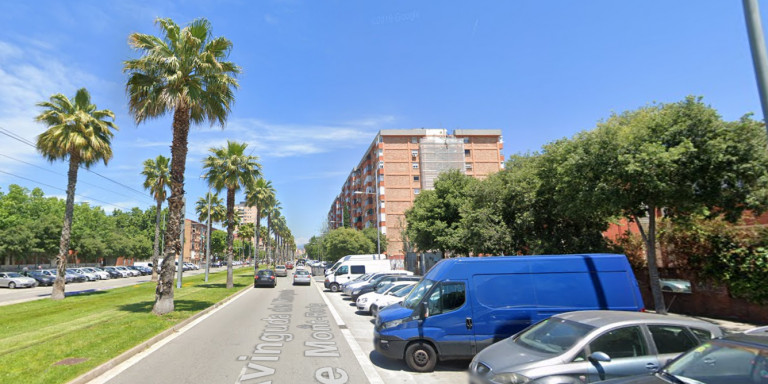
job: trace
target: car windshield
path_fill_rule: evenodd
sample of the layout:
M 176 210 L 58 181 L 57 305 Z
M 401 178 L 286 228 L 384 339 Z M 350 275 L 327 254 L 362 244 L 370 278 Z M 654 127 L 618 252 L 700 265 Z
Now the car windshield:
M 304 270 L 299 270 L 295 273 L 298 275 L 309 275 L 309 272 Z
M 434 281 L 427 279 L 423 279 L 418 283 L 410 293 L 404 300 L 402 304 L 403 307 L 411 309 L 414 309 L 427 293 L 435 283 Z
M 276 269 L 285 269 L 285 266 L 276 266 Z
M 757 376 L 764 379 L 768 378 L 768 348 L 761 348 L 722 341 L 714 340 L 703 344 L 681 356 L 666 367 L 660 374 L 665 375 L 673 375 L 684 383 L 762 383 L 765 381 L 754 381 Z
M 403 297 L 410 293 L 413 288 L 415 284 L 410 284 L 412 285 L 404 285 L 398 288 L 395 288 L 394 290 L 390 292 L 392 296 L 399 297 L 397 298 Z
M 18 273 L 14 272 L 10 272 L 6 273 L 7 277 L 10 278 L 20 277 L 22 276 Z
M 569 349 L 577 342 L 582 339 L 590 332 L 595 329 L 595 327 L 555 317 L 551 317 L 532 326 L 522 332 L 519 336 L 508 339 L 512 342 L 537 351 L 550 354 L 558 354 Z
M 387 284 L 385 284 L 375 290 L 375 292 L 381 294 L 385 292 L 393 286 L 392 282 Z

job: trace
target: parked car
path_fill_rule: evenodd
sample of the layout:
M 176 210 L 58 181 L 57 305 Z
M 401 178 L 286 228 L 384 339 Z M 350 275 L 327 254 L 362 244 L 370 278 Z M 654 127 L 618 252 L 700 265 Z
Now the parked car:
M 293 277 L 293 285 L 303 284 L 310 285 L 312 279 L 311 275 L 308 270 L 302 269 L 298 269 L 294 272 Z
M 135 266 L 127 266 L 128 269 L 139 272 L 140 275 L 143 276 L 151 274 L 151 269 L 145 268 L 147 267 Z
M 24 276 L 16 272 L 0 272 L 0 287 L 6 287 L 12 289 L 19 287 L 27 287 L 32 288 L 38 285 L 37 281 L 33 278 Z
M 722 336 L 722 331 L 716 325 L 700 320 L 669 315 L 621 311 L 577 311 L 555 315 L 536 324 L 511 337 L 495 343 L 477 354 L 469 366 L 470 383 L 475 384 L 487 384 L 503 382 L 527 382 L 537 380 L 544 382 L 593 382 L 655 371 L 667 361 L 713 338 Z
M 112 266 L 108 266 L 103 268 L 105 272 L 109 273 L 112 278 L 119 278 L 128 277 L 127 272 L 119 270 L 116 267 Z
M 350 296 L 354 302 L 362 295 L 367 293 L 372 292 L 386 284 L 397 281 L 401 281 L 418 282 L 421 278 L 420 276 L 398 275 L 387 275 L 379 278 L 373 279 L 368 283 L 353 289 Z
M 368 274 L 361 275 L 354 279 L 347 282 L 342 283 L 340 286 L 340 291 L 342 295 L 349 295 L 350 290 L 353 286 L 365 284 L 378 273 L 366 273 Z
M 395 290 L 391 291 L 379 298 L 374 302 L 371 305 L 370 311 L 373 316 L 377 316 L 378 312 L 382 309 L 390 305 L 396 304 L 402 302 L 404 298 L 408 295 L 415 285 L 416 284 L 406 285 L 402 286 Z
M 664 384 L 668 383 L 721 384 L 768 384 L 768 327 L 761 327 L 741 333 L 729 335 L 719 339 L 710 340 L 680 356 L 652 374 L 648 374 L 610 380 L 603 382 L 607 384 Z
M 413 276 L 413 272 L 402 270 L 388 270 L 380 272 L 372 273 L 364 275 L 359 278 L 343 284 L 340 289 L 343 295 L 351 295 L 354 290 L 364 285 L 374 281 L 377 282 L 381 279 L 386 276 L 401 275 Z
M 50 269 L 46 270 L 41 270 L 40 273 L 42 273 L 48 276 L 52 276 L 55 280 L 57 276 L 57 270 L 53 269 Z M 74 276 L 71 274 L 65 273 L 65 284 L 70 283 L 74 281 Z
M 40 271 L 31 271 L 27 273 L 28 277 L 35 279 L 40 286 L 52 286 L 55 281 L 55 276 L 48 275 L 44 274 Z
M 110 278 L 112 277 L 107 272 L 95 267 L 86 267 L 80 269 L 93 273 L 101 280 L 111 279 Z
M 276 265 L 274 271 L 275 269 L 276 276 L 283 277 L 287 277 L 287 270 L 285 266 L 283 265 Z
M 375 291 L 366 293 L 359 296 L 355 301 L 357 309 L 362 312 L 371 313 L 371 304 L 373 303 L 381 297 L 392 291 L 400 288 L 404 286 L 410 286 L 415 285 L 418 281 L 393 281 L 379 286 Z
M 75 282 L 83 282 L 88 281 L 88 277 L 83 274 L 76 272 L 72 269 L 66 269 L 66 273 L 65 276 L 70 276 L 72 277 L 72 281 Z M 65 278 L 69 279 L 69 277 Z
M 93 273 L 87 272 L 80 268 L 68 268 L 66 270 L 68 273 L 72 273 L 76 275 L 80 275 L 84 277 L 85 277 L 85 281 L 94 281 L 98 280 L 98 279 L 97 275 Z
M 513 335 L 530 325 L 558 313 L 581 310 L 608 310 L 641 311 L 644 307 L 638 284 L 626 256 L 615 254 L 581 254 L 576 255 L 449 258 L 440 261 L 432 267 L 402 303 L 389 306 L 378 314 L 374 331 L 374 345 L 377 352 L 389 358 L 402 359 L 415 371 L 426 372 L 433 370 L 437 361 L 470 359 L 478 352 L 497 341 Z
M 268 269 L 260 269 L 256 274 L 254 280 L 254 288 L 261 286 L 276 287 L 277 282 L 276 278 L 275 271 Z
M 116 269 L 120 271 L 126 272 L 126 277 L 132 277 L 139 276 L 142 274 L 138 271 L 132 270 L 128 268 L 125 266 L 115 266 Z

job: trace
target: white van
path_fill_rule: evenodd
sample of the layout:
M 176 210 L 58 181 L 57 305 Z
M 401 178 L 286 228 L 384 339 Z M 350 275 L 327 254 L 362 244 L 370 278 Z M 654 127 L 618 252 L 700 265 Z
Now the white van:
M 391 270 L 390 260 L 386 259 L 370 259 L 368 260 L 350 260 L 342 261 L 333 273 L 327 274 L 324 282 L 324 286 L 334 292 L 340 291 L 341 284 L 354 279 L 366 273 L 379 272 Z
M 326 269 L 325 274 L 327 276 L 334 274 L 336 270 L 343 262 L 351 260 L 379 260 L 388 258 L 385 254 L 358 254 L 356 255 L 348 255 L 344 256 L 340 259 L 334 264 L 330 268 Z

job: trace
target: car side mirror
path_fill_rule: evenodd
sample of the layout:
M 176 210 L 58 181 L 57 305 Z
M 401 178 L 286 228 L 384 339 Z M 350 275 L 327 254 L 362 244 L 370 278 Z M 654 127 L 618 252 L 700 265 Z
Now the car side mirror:
M 423 320 L 429 317 L 428 305 L 426 301 L 419 303 L 419 309 L 418 316 L 419 320 Z
M 588 360 L 594 364 L 598 363 L 599 362 L 610 362 L 611 360 L 610 356 L 603 352 L 597 351 L 588 356 Z

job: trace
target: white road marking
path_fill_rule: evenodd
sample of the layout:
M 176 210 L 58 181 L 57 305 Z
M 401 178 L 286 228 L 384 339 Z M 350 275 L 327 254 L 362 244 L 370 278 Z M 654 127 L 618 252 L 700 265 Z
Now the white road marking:
M 385 384 L 378 372 L 365 354 L 357 341 L 353 336 L 350 330 L 346 328 L 345 324 L 336 310 L 324 293 L 319 283 L 315 282 L 315 286 L 323 300 L 329 309 L 338 326 L 342 327 L 341 331 L 345 338 L 354 355 L 360 364 L 366 376 L 371 384 Z

